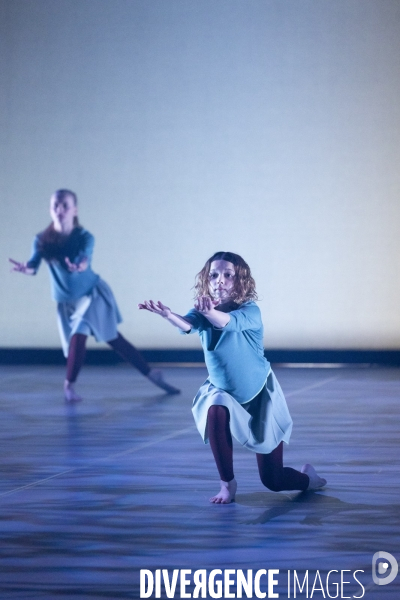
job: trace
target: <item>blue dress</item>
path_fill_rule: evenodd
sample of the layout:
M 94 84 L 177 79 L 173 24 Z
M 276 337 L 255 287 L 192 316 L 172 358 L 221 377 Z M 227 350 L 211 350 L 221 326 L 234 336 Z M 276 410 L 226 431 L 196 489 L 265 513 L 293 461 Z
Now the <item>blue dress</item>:
M 111 289 L 91 268 L 91 262 L 94 245 L 94 236 L 82 227 L 75 227 L 66 240 L 57 259 L 45 260 L 49 269 L 53 299 L 57 302 L 57 308 L 58 326 L 64 354 L 67 358 L 71 337 L 75 334 L 93 335 L 97 341 L 107 342 L 116 338 L 118 334 L 117 327 L 122 320 L 118 307 Z M 32 253 L 27 266 L 37 271 L 44 257 L 41 245 L 41 233 L 34 238 Z M 69 272 L 65 260 L 67 256 L 72 263 L 78 264 L 85 258 L 88 262 L 87 270 L 80 272 Z
M 281 441 L 289 442 L 292 426 L 292 422 L 282 390 L 268 362 L 264 357 L 263 340 L 263 328 L 260 311 L 255 302 L 251 301 L 242 304 L 230 312 L 230 320 L 224 328 L 216 328 L 197 309 L 193 309 L 183 317 L 193 326 L 188 333 L 198 332 L 201 340 L 209 376 L 194 398 L 192 410 L 197 427 L 204 442 L 208 443 L 207 419 L 208 409 L 213 405 L 225 405 L 230 413 L 230 426 L 232 434 L 242 445 L 257 453 L 269 453 L 277 447 Z

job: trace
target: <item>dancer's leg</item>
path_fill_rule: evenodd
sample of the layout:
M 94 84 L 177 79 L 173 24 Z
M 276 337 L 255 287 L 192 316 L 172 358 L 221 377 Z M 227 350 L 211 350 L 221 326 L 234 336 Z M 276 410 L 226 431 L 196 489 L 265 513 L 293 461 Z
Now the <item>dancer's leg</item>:
M 294 490 L 300 490 L 304 491 L 308 489 L 310 481 L 309 476 L 294 469 L 289 467 L 283 467 L 283 441 L 269 454 L 257 454 L 257 461 L 261 482 L 268 488 L 273 491 Z
M 83 399 L 75 392 L 73 384 L 74 384 L 78 376 L 80 370 L 84 362 L 86 351 L 86 341 L 87 337 L 86 335 L 77 333 L 72 336 L 70 341 L 68 353 L 66 379 L 64 383 L 64 391 L 65 399 L 69 402 L 77 402 Z
M 119 333 L 118 336 L 113 340 L 107 342 L 124 360 L 135 367 L 145 376 L 156 385 L 170 394 L 180 393 L 180 390 L 164 381 L 162 373 L 160 370 L 152 369 L 150 367 L 136 348 Z
M 107 342 L 113 349 L 116 352 L 127 362 L 137 368 L 144 376 L 148 376 L 151 370 L 150 366 L 147 363 L 137 349 L 131 344 L 118 332 L 118 336 L 113 340 Z
M 233 463 L 233 449 L 232 438 L 229 425 L 230 421 L 230 416 L 229 411 L 225 406 L 219 405 L 212 405 L 208 411 L 208 433 L 209 441 L 221 480 L 228 482 L 234 478 Z
M 209 500 L 214 503 L 229 503 L 233 501 L 235 496 L 237 486 L 233 470 L 233 451 L 232 438 L 229 425 L 230 417 L 229 410 L 224 406 L 218 405 L 214 405 L 209 408 L 207 424 L 209 440 L 221 481 L 221 491 Z

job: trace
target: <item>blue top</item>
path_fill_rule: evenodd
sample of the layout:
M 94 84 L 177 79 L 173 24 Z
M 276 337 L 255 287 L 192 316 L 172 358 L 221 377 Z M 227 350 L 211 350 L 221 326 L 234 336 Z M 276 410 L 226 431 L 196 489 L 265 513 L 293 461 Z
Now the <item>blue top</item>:
M 51 277 L 52 298 L 58 302 L 65 302 L 74 301 L 90 293 L 99 280 L 99 276 L 93 272 L 90 265 L 94 246 L 94 236 L 82 227 L 75 227 L 69 235 L 63 248 L 60 260 L 54 259 L 47 262 Z M 27 263 L 27 266 L 37 271 L 43 258 L 40 248 L 40 233 L 34 239 L 31 257 Z M 85 257 L 88 261 L 88 266 L 86 270 L 82 272 L 70 272 L 65 262 L 67 256 L 72 263 L 79 264 Z
M 254 301 L 248 301 L 229 313 L 230 320 L 225 327 L 221 328 L 214 327 L 196 308 L 191 310 L 183 317 L 193 326 L 188 333 L 198 332 L 203 346 L 206 365 L 209 373 L 209 379 L 214 386 L 227 392 L 235 398 L 241 405 L 254 398 L 262 389 L 267 379 L 271 364 L 264 358 L 263 341 L 263 328 L 260 310 Z

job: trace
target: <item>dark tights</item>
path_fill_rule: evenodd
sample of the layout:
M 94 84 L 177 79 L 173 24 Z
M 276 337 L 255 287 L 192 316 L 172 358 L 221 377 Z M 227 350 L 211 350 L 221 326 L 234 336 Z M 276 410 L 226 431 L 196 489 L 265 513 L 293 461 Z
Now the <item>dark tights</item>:
M 82 366 L 83 365 L 86 353 L 86 342 L 87 336 L 83 334 L 73 334 L 70 341 L 67 361 L 67 365 L 66 380 L 72 383 L 76 381 L 77 377 Z
M 228 482 L 234 478 L 233 465 L 233 455 L 232 438 L 229 425 L 230 419 L 229 410 L 224 406 L 218 405 L 214 405 L 209 408 L 208 415 L 208 432 L 209 440 L 221 480 Z M 258 467 L 261 481 L 268 488 L 273 491 L 292 490 L 306 490 L 309 484 L 309 480 L 308 476 L 290 467 L 283 467 L 283 441 L 269 454 L 256 454 Z
M 127 362 L 139 370 L 143 375 L 147 376 L 151 370 L 148 364 L 144 359 L 137 349 L 129 342 L 119 333 L 116 339 L 107 342 L 113 349 L 116 352 Z
M 226 407 L 219 405 L 212 405 L 208 411 L 208 421 L 207 419 L 209 441 L 221 480 L 228 482 L 234 478 L 233 465 L 233 451 L 232 438 L 229 425 L 230 419 L 229 411 Z
M 66 379 L 71 383 L 75 382 L 82 366 L 84 362 L 86 351 L 86 335 L 77 333 L 73 335 L 70 341 L 67 363 L 67 368 Z M 143 375 L 147 376 L 150 371 L 150 367 L 135 347 L 131 344 L 119 333 L 117 338 L 107 342 L 123 359 L 138 369 Z

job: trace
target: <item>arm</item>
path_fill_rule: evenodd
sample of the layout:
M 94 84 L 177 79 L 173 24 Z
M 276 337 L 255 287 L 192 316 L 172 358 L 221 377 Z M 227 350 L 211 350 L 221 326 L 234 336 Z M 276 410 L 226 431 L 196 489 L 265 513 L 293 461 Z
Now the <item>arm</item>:
M 236 309 L 228 313 L 216 310 L 218 303 L 214 302 L 208 297 L 200 297 L 196 303 L 195 308 L 216 328 L 232 332 L 237 332 L 247 330 L 257 330 L 262 327 L 261 314 L 257 305 L 253 302 L 246 303 L 240 306 Z
M 190 322 L 186 320 L 181 316 L 173 312 L 159 301 L 157 303 L 152 300 L 138 304 L 139 310 L 147 310 L 154 313 L 159 315 L 165 319 L 169 322 L 174 326 L 185 332 L 189 332 L 191 330 L 192 326 Z
M 262 329 L 261 313 L 259 308 L 253 301 L 248 303 L 245 303 L 229 313 L 230 317 L 230 321 L 226 326 L 226 330 L 232 332 L 236 332 L 248 330 L 252 330 L 254 331 Z
M 94 236 L 87 231 L 85 231 L 83 235 L 83 246 L 79 253 L 74 262 L 71 262 L 68 257 L 65 258 L 65 262 L 67 267 L 70 272 L 84 272 L 90 265 L 93 253 L 94 245 Z
M 12 269 L 11 267 L 11 272 L 14 272 L 13 271 L 22 273 L 26 275 L 33 275 L 37 272 L 32 268 L 27 266 L 27 263 L 22 263 L 9 258 L 9 263 L 10 261 L 13 265 Z
M 39 247 L 39 239 L 37 235 L 33 242 L 30 259 L 25 263 L 20 262 L 10 258 L 9 259 L 13 266 L 11 270 L 13 273 L 13 271 L 22 273 L 26 275 L 35 275 L 40 265 L 42 259 Z
M 68 259 L 70 258 L 66 257 L 65 260 L 67 267 L 70 272 L 81 272 L 85 271 L 88 267 L 89 266 L 89 262 L 87 258 L 83 257 L 78 263 L 73 263 Z
M 216 310 L 216 306 L 220 303 L 213 301 L 209 296 L 205 296 L 198 298 L 194 306 L 215 328 L 222 329 L 229 323 L 230 319 L 230 314 L 226 313 Z

